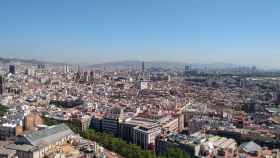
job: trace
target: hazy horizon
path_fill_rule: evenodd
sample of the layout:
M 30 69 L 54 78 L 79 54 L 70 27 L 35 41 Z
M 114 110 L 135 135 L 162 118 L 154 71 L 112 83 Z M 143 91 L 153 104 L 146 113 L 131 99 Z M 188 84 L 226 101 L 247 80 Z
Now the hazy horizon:
M 185 65 L 192 65 L 196 67 L 206 66 L 205 69 L 208 65 L 211 68 L 216 68 L 221 69 L 244 67 L 250 68 L 251 67 L 255 67 L 258 65 L 246 64 L 240 64 L 225 62 L 200 62 L 202 63 L 196 62 L 173 61 L 163 60 L 118 60 L 110 61 L 90 62 L 78 62 L 60 61 L 56 61 L 40 59 L 28 58 L 26 58 L 4 57 L 0 56 L 0 58 L 11 60 L 34 61 L 50 63 L 63 64 L 75 65 L 86 66 L 92 66 L 105 65 L 110 66 L 110 64 L 128 64 L 126 63 L 134 64 L 138 64 L 140 67 L 143 61 L 146 65 L 150 65 L 151 64 L 155 66 L 157 66 L 153 64 L 170 64 L 174 66 L 174 67 L 183 66 L 180 68 L 184 68 Z M 276 70 L 278 71 L 279 69 L 271 67 L 263 66 L 258 66 L 257 69 L 262 70 Z
M 232 1 L 216 0 L 211 1 L 199 0 L 157 0 L 151 1 L 147 0 L 137 1 L 120 0 L 116 1 L 111 0 L 105 1 L 98 0 L 72 1 L 57 1 L 53 0 L 45 1 L 25 0 L 27 1 L 0 1 L 0 26 L 0 56 L 7 58 L 17 58 L 32 59 L 48 61 L 78 63 L 98 63 L 131 60 L 143 61 L 163 61 L 193 63 L 230 63 L 240 65 L 256 65 L 257 67 L 280 68 L 280 54 L 279 50 L 280 32 L 280 9 L 280 2 L 275 0 L 270 1 L 254 0 L 243 1 L 239 0 Z

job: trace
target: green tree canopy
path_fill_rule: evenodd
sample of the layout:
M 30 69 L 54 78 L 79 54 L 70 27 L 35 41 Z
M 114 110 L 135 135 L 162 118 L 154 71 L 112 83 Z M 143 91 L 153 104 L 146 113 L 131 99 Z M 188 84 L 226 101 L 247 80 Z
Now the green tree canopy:
M 104 147 L 117 153 L 125 157 L 126 158 L 190 158 L 188 154 L 178 148 L 173 148 L 169 150 L 166 154 L 161 157 L 158 157 L 153 153 L 147 150 L 144 150 L 140 147 L 134 144 L 129 144 L 123 140 L 119 138 L 117 138 L 109 134 L 94 131 L 93 129 L 89 129 L 82 133 L 83 137 L 97 142 L 104 146 Z
M 5 115 L 4 114 L 8 111 L 9 108 L 1 104 L 0 105 L 0 115 L 1 117 Z

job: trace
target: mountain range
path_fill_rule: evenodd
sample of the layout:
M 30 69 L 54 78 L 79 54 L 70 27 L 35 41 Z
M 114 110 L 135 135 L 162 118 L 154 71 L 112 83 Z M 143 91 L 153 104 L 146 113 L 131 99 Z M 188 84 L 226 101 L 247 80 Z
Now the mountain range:
M 177 69 L 184 69 L 185 66 L 188 65 L 195 69 L 206 69 L 210 70 L 217 69 L 228 69 L 241 68 L 239 67 L 245 68 L 243 67 L 249 68 L 249 66 L 241 66 L 236 64 L 219 62 L 215 63 L 206 63 L 208 64 L 200 63 L 191 63 L 163 61 L 144 61 L 145 68 L 152 68 L 150 67 L 156 68 Z M 143 61 L 135 60 L 136 61 L 130 60 L 126 60 L 128 61 L 105 62 L 106 63 L 92 64 L 82 64 L 82 66 L 84 66 L 94 68 L 111 68 L 115 69 L 134 68 L 141 69 Z M 77 65 L 77 64 L 58 62 L 54 62 L 44 61 L 32 59 L 28 59 L 10 58 L 1 58 L 0 56 L 0 63 L 5 64 L 14 63 L 18 62 L 32 64 L 46 64 L 67 65 Z

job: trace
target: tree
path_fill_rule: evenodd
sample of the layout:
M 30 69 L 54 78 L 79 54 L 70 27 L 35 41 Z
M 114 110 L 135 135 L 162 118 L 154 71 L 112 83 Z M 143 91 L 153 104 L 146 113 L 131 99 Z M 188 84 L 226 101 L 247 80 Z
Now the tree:
M 102 145 L 106 148 L 123 156 L 127 158 L 190 158 L 188 154 L 178 148 L 173 148 L 169 150 L 166 154 L 161 157 L 158 157 L 153 153 L 149 151 L 141 149 L 142 148 L 135 144 L 129 144 L 123 140 L 119 138 L 117 138 L 112 135 L 104 133 L 94 131 L 93 129 L 89 129 L 82 133 L 83 137 L 87 139 L 93 140 Z
M 163 156 L 166 158 L 190 158 L 190 157 L 187 153 L 182 150 L 178 148 L 172 148 L 168 150 L 168 152 Z
M 0 104 L 0 115 L 1 117 L 5 115 L 5 114 L 8 110 L 8 107 L 4 106 L 5 105 Z
M 119 138 L 117 138 L 110 134 L 94 131 L 96 130 L 90 129 L 89 129 L 83 132 L 82 133 L 76 125 L 76 124 L 71 123 L 67 122 L 66 124 L 75 132 L 80 134 L 83 137 L 87 139 L 92 140 L 100 144 L 106 148 L 123 156 L 127 158 L 190 158 L 190 156 L 185 152 L 178 148 L 173 148 L 169 150 L 166 154 L 160 157 L 158 157 L 153 153 L 147 150 L 145 150 L 141 149 L 141 147 L 135 144 L 129 144 L 125 141 Z M 47 125 L 55 125 L 61 123 L 60 121 L 49 118 L 44 118 Z

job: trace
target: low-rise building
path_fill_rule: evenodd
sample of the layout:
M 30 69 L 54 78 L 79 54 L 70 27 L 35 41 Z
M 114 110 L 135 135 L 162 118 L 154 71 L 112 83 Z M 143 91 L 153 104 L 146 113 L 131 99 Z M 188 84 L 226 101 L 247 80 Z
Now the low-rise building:
M 222 137 L 204 134 L 198 132 L 191 135 L 173 134 L 171 134 L 167 136 L 162 136 L 157 138 L 156 141 L 156 152 L 158 155 L 162 155 L 167 152 L 168 152 L 169 149 L 177 147 L 180 148 L 186 152 L 190 154 L 191 157 L 207 157 L 209 156 L 222 158 L 223 157 L 232 158 L 236 157 L 238 152 L 237 148 L 237 144 L 235 140 Z
M 29 134 L 21 136 L 16 140 L 15 144 L 11 144 L 6 147 L 6 148 L 14 150 L 18 151 L 17 152 L 17 156 L 20 158 L 43 158 L 43 157 L 51 154 L 57 152 L 58 148 L 57 147 L 66 143 L 71 140 L 74 135 L 74 134 L 70 128 L 64 124 L 61 124 L 45 129 Z

